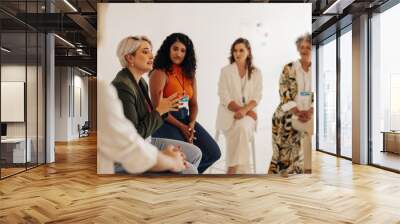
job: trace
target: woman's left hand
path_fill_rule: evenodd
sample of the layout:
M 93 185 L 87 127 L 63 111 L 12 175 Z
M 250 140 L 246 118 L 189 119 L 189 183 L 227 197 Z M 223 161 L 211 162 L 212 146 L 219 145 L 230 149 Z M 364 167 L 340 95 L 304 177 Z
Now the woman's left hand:
M 312 107 L 307 111 L 310 118 L 312 118 L 314 113 L 314 108 Z
M 305 111 L 301 111 L 299 114 L 299 120 L 304 123 L 307 122 L 311 119 L 312 119 L 313 115 L 313 108 L 308 109 L 310 110 Z
M 255 111 L 251 110 L 246 114 L 255 120 L 256 122 L 257 118 L 257 113 Z
M 297 116 L 298 116 L 300 122 L 304 123 L 308 121 L 309 119 L 308 112 L 306 111 L 300 111 Z
M 196 131 L 195 130 L 195 125 L 196 121 L 192 121 L 188 124 L 189 130 L 189 131 L 191 134 L 191 142 L 194 142 L 192 141 L 196 139 L 196 137 L 194 135 Z

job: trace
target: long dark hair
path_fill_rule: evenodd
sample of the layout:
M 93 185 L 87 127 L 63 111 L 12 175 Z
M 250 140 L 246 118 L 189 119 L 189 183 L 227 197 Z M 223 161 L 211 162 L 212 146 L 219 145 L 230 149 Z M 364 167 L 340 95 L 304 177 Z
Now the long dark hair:
M 170 58 L 170 49 L 173 44 L 178 41 L 185 45 L 186 49 L 186 53 L 184 59 L 180 65 L 182 69 L 184 75 L 188 78 L 193 79 L 195 75 L 196 67 L 196 60 L 193 43 L 190 38 L 186 35 L 182 33 L 173 33 L 166 38 L 163 42 L 160 48 L 157 52 L 157 54 L 154 60 L 154 65 L 153 69 L 160 69 L 164 70 L 168 72 L 171 71 L 172 63 L 173 63 Z
M 233 64 L 235 61 L 233 54 L 234 50 L 234 48 L 236 45 L 241 43 L 244 44 L 247 49 L 249 53 L 248 57 L 246 59 L 246 68 L 248 71 L 248 78 L 251 79 L 251 75 L 255 69 L 255 68 L 252 61 L 253 57 L 250 44 L 248 40 L 244 38 L 239 38 L 235 40 L 231 46 L 230 55 L 229 59 L 231 64 Z

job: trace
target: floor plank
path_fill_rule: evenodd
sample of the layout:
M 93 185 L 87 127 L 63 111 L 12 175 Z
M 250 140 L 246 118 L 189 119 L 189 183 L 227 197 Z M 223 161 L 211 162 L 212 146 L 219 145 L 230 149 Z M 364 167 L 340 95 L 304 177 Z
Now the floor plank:
M 96 137 L 90 137 L 66 144 L 56 144 L 56 163 L 42 166 L 0 181 L 0 223 L 375 223 L 400 223 L 400 175 L 368 166 L 354 165 L 349 161 L 318 152 L 313 153 L 313 173 L 309 175 L 296 175 L 286 179 L 276 176 L 200 177 L 162 177 L 104 176 L 96 174 Z

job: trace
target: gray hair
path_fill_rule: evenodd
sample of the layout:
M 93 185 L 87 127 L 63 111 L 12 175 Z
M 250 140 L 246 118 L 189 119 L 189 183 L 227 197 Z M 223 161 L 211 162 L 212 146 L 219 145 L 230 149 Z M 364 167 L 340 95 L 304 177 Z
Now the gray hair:
M 312 45 L 312 38 L 310 34 L 308 33 L 306 33 L 301 36 L 297 38 L 295 43 L 298 50 L 300 48 L 300 44 L 304 41 L 305 41 L 311 44 L 309 45 Z
M 134 54 L 139 47 L 142 41 L 146 41 L 147 42 L 151 45 L 151 41 L 145 36 L 129 36 L 123 39 L 122 39 L 118 45 L 117 51 L 117 55 L 119 59 L 121 66 L 125 68 L 126 66 L 127 68 L 127 62 L 125 58 L 126 55 L 129 54 Z

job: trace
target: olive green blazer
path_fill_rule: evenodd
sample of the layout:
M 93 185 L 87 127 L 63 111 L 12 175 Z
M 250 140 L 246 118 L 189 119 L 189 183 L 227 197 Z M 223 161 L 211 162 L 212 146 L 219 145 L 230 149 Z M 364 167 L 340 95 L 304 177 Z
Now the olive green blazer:
M 118 73 L 112 82 L 112 84 L 116 87 L 119 98 L 122 102 L 124 114 L 133 124 L 137 130 L 140 135 L 144 138 L 151 136 L 157 129 L 161 127 L 163 123 L 163 119 L 157 111 L 153 109 L 148 92 L 148 86 L 144 79 L 140 79 L 139 83 L 136 82 L 133 76 L 130 71 L 126 67 Z

